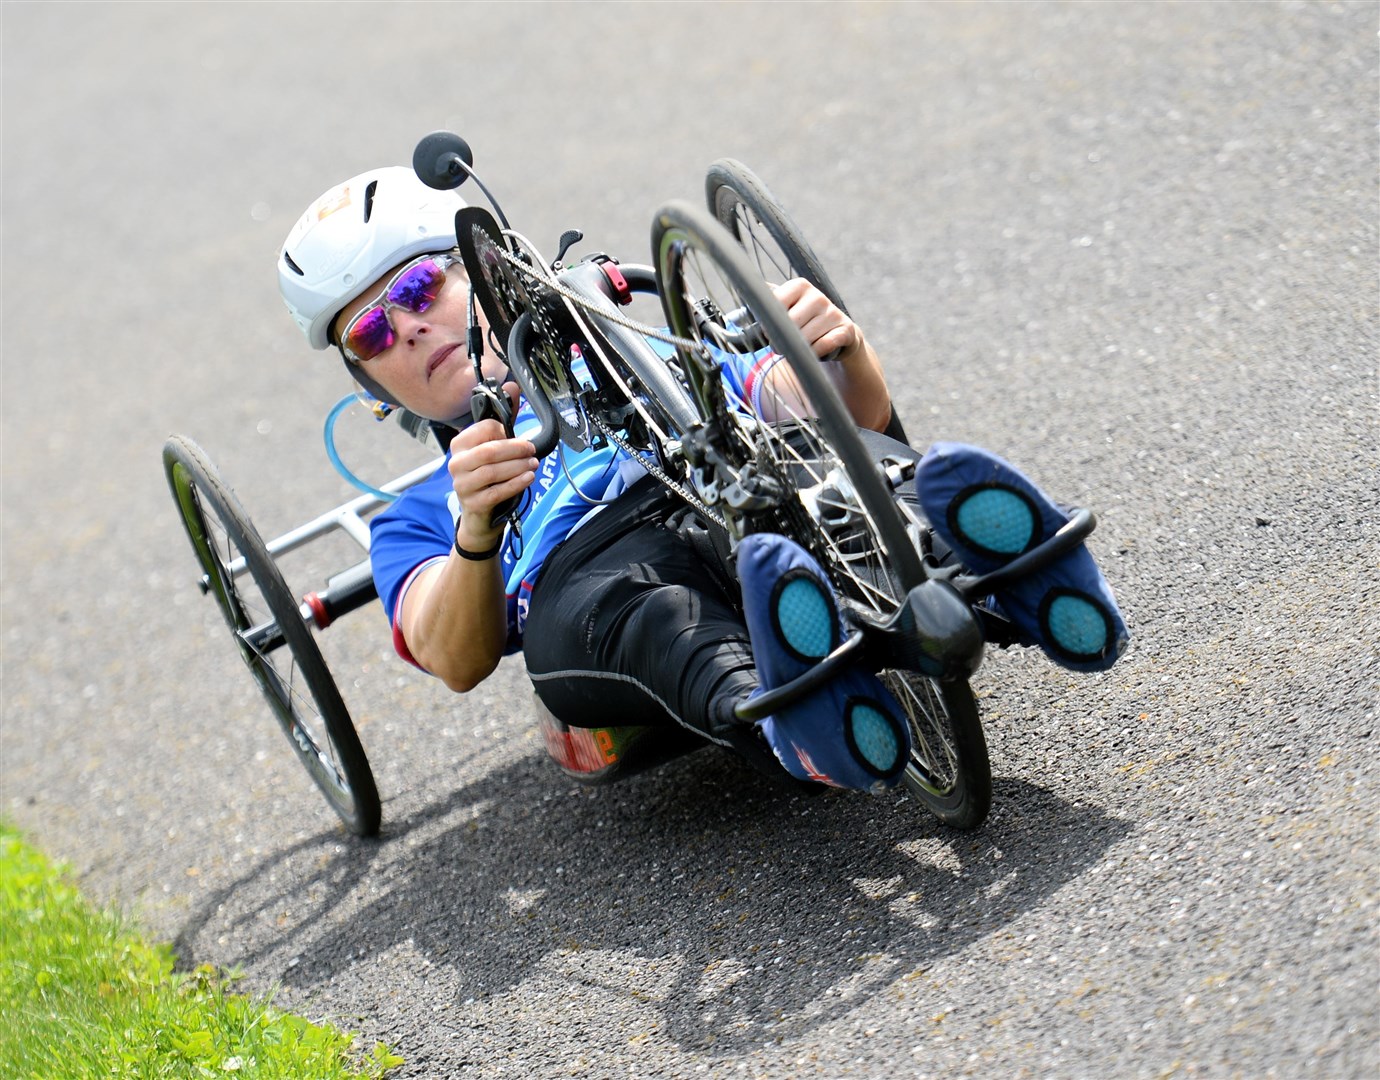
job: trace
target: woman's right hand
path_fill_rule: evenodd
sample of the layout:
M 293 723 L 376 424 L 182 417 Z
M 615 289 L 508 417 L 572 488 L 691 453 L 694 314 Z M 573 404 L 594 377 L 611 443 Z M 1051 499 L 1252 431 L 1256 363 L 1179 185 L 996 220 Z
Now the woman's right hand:
M 525 439 L 508 438 L 502 424 L 498 420 L 488 419 L 472 425 L 459 433 L 450 444 L 451 457 L 448 466 L 453 487 L 461 507 L 461 518 L 456 537 L 457 542 L 464 550 L 476 552 L 488 551 L 500 539 L 502 528 L 494 528 L 490 522 L 493 510 L 505 501 L 518 495 L 534 481 L 539 464 L 533 444 Z

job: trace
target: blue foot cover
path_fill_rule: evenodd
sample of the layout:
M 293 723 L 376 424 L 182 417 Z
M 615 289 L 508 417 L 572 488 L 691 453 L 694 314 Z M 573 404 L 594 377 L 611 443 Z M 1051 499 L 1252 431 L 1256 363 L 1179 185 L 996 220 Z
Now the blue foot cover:
M 894 785 L 904 771 L 910 755 L 909 730 L 901 708 L 875 675 L 849 666 L 813 693 L 760 722 L 761 729 L 781 765 L 794 777 L 851 789 L 874 790 Z M 830 585 L 814 558 L 791 540 L 771 533 L 747 536 L 739 546 L 737 561 L 746 618 L 762 690 L 774 689 L 798 677 L 842 643 L 843 626 Z
M 968 569 L 980 574 L 995 570 L 1054 534 L 1069 519 L 1038 487 L 1001 458 L 973 446 L 944 442 L 933 444 L 917 468 L 916 485 L 921 506 L 934 529 Z M 993 597 L 1000 612 L 1009 618 L 1028 644 L 1037 644 L 1058 664 L 1082 672 L 1108 669 L 1125 649 L 1130 637 L 1111 590 L 1085 545 L 1080 545 L 1051 565 L 1006 587 Z

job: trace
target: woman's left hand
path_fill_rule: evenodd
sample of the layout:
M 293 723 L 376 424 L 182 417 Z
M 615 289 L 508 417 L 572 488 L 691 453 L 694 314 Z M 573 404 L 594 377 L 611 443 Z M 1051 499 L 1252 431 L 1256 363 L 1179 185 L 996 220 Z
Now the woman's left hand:
M 819 289 L 804 279 L 796 278 L 772 287 L 776 297 L 786 308 L 791 319 L 818 357 L 845 360 L 863 347 L 863 335 L 857 324 Z
M 818 288 L 803 279 L 797 278 L 772 287 L 775 296 L 787 309 L 789 316 L 817 357 L 828 362 L 825 370 L 857 425 L 879 431 L 887 427 L 893 411 L 880 360 L 865 338 L 862 329 Z M 779 364 L 774 371 L 787 367 Z

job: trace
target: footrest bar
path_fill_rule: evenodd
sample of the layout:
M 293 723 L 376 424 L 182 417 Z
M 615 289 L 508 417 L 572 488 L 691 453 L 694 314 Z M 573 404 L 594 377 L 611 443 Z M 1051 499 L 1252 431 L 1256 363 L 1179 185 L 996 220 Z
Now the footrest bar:
M 856 629 L 843 643 L 795 680 L 735 705 L 735 717 L 746 722 L 754 722 L 765 718 L 792 704 L 820 687 L 836 674 L 839 668 L 851 661 L 863 645 L 864 633 Z
M 1046 541 L 998 569 L 977 577 L 963 576 L 954 579 L 952 583 L 967 600 L 973 601 L 992 594 L 1020 578 L 1044 568 L 1079 545 L 1096 528 L 1096 520 L 1091 510 L 1076 507 L 1071 513 L 1070 520 Z

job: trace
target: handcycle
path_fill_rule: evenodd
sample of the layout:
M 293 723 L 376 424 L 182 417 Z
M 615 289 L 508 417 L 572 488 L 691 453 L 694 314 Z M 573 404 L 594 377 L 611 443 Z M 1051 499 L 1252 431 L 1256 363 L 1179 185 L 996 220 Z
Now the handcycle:
M 419 141 L 412 166 L 426 184 L 447 189 L 473 178 L 493 209 L 470 205 L 456 214 L 456 244 L 490 335 L 538 418 L 539 430 L 524 433 L 541 455 L 612 444 L 700 517 L 727 562 L 737 543 L 752 533 L 773 532 L 795 539 L 826 568 L 850 631 L 838 648 L 798 679 L 739 705 L 739 718 L 750 723 L 811 692 L 846 664 L 861 663 L 877 673 L 905 711 L 912 746 L 902 785 L 944 824 L 965 830 L 980 825 L 990 809 L 992 773 L 970 681 L 988 644 L 1007 645 L 1017 640 L 1008 623 L 982 600 L 1003 583 L 1042 568 L 1081 542 L 1096 524 L 1090 511 L 1077 509 L 1059 532 L 998 570 L 977 576 L 947 558 L 915 501 L 906 497 L 920 456 L 906 444 L 858 430 L 827 373 L 769 288 L 790 277 L 805 277 L 845 310 L 842 298 L 799 229 L 757 176 L 736 160 L 717 161 L 706 176 L 707 210 L 683 201 L 668 202 L 654 215 L 651 266 L 621 263 L 602 252 L 565 263 L 580 233 L 567 231 L 551 261 L 508 223 L 500 206 L 472 169 L 472 152 L 460 137 L 438 131 Z M 163 449 L 164 470 L 201 570 L 200 589 L 214 596 L 242 656 L 307 770 L 351 833 L 373 835 L 382 820 L 377 786 L 351 717 L 314 635 L 377 598 L 368 563 L 368 516 L 436 470 L 429 462 L 266 543 L 206 453 L 184 436 L 172 436 Z M 700 739 L 631 723 L 593 729 L 573 727 L 537 708 L 547 751 L 564 773 L 586 783 L 607 783 L 707 744 Z M 366 557 L 329 578 L 321 591 L 296 597 L 276 565 L 282 556 L 337 530 L 361 546 Z M 781 374 L 746 394 L 723 378 L 722 358 L 774 356 Z M 452 432 L 398 410 L 403 427 L 418 438 L 444 443 Z M 474 416 L 502 407 L 490 379 L 475 386 Z M 628 314 L 638 294 L 659 301 L 661 319 L 641 321 Z

